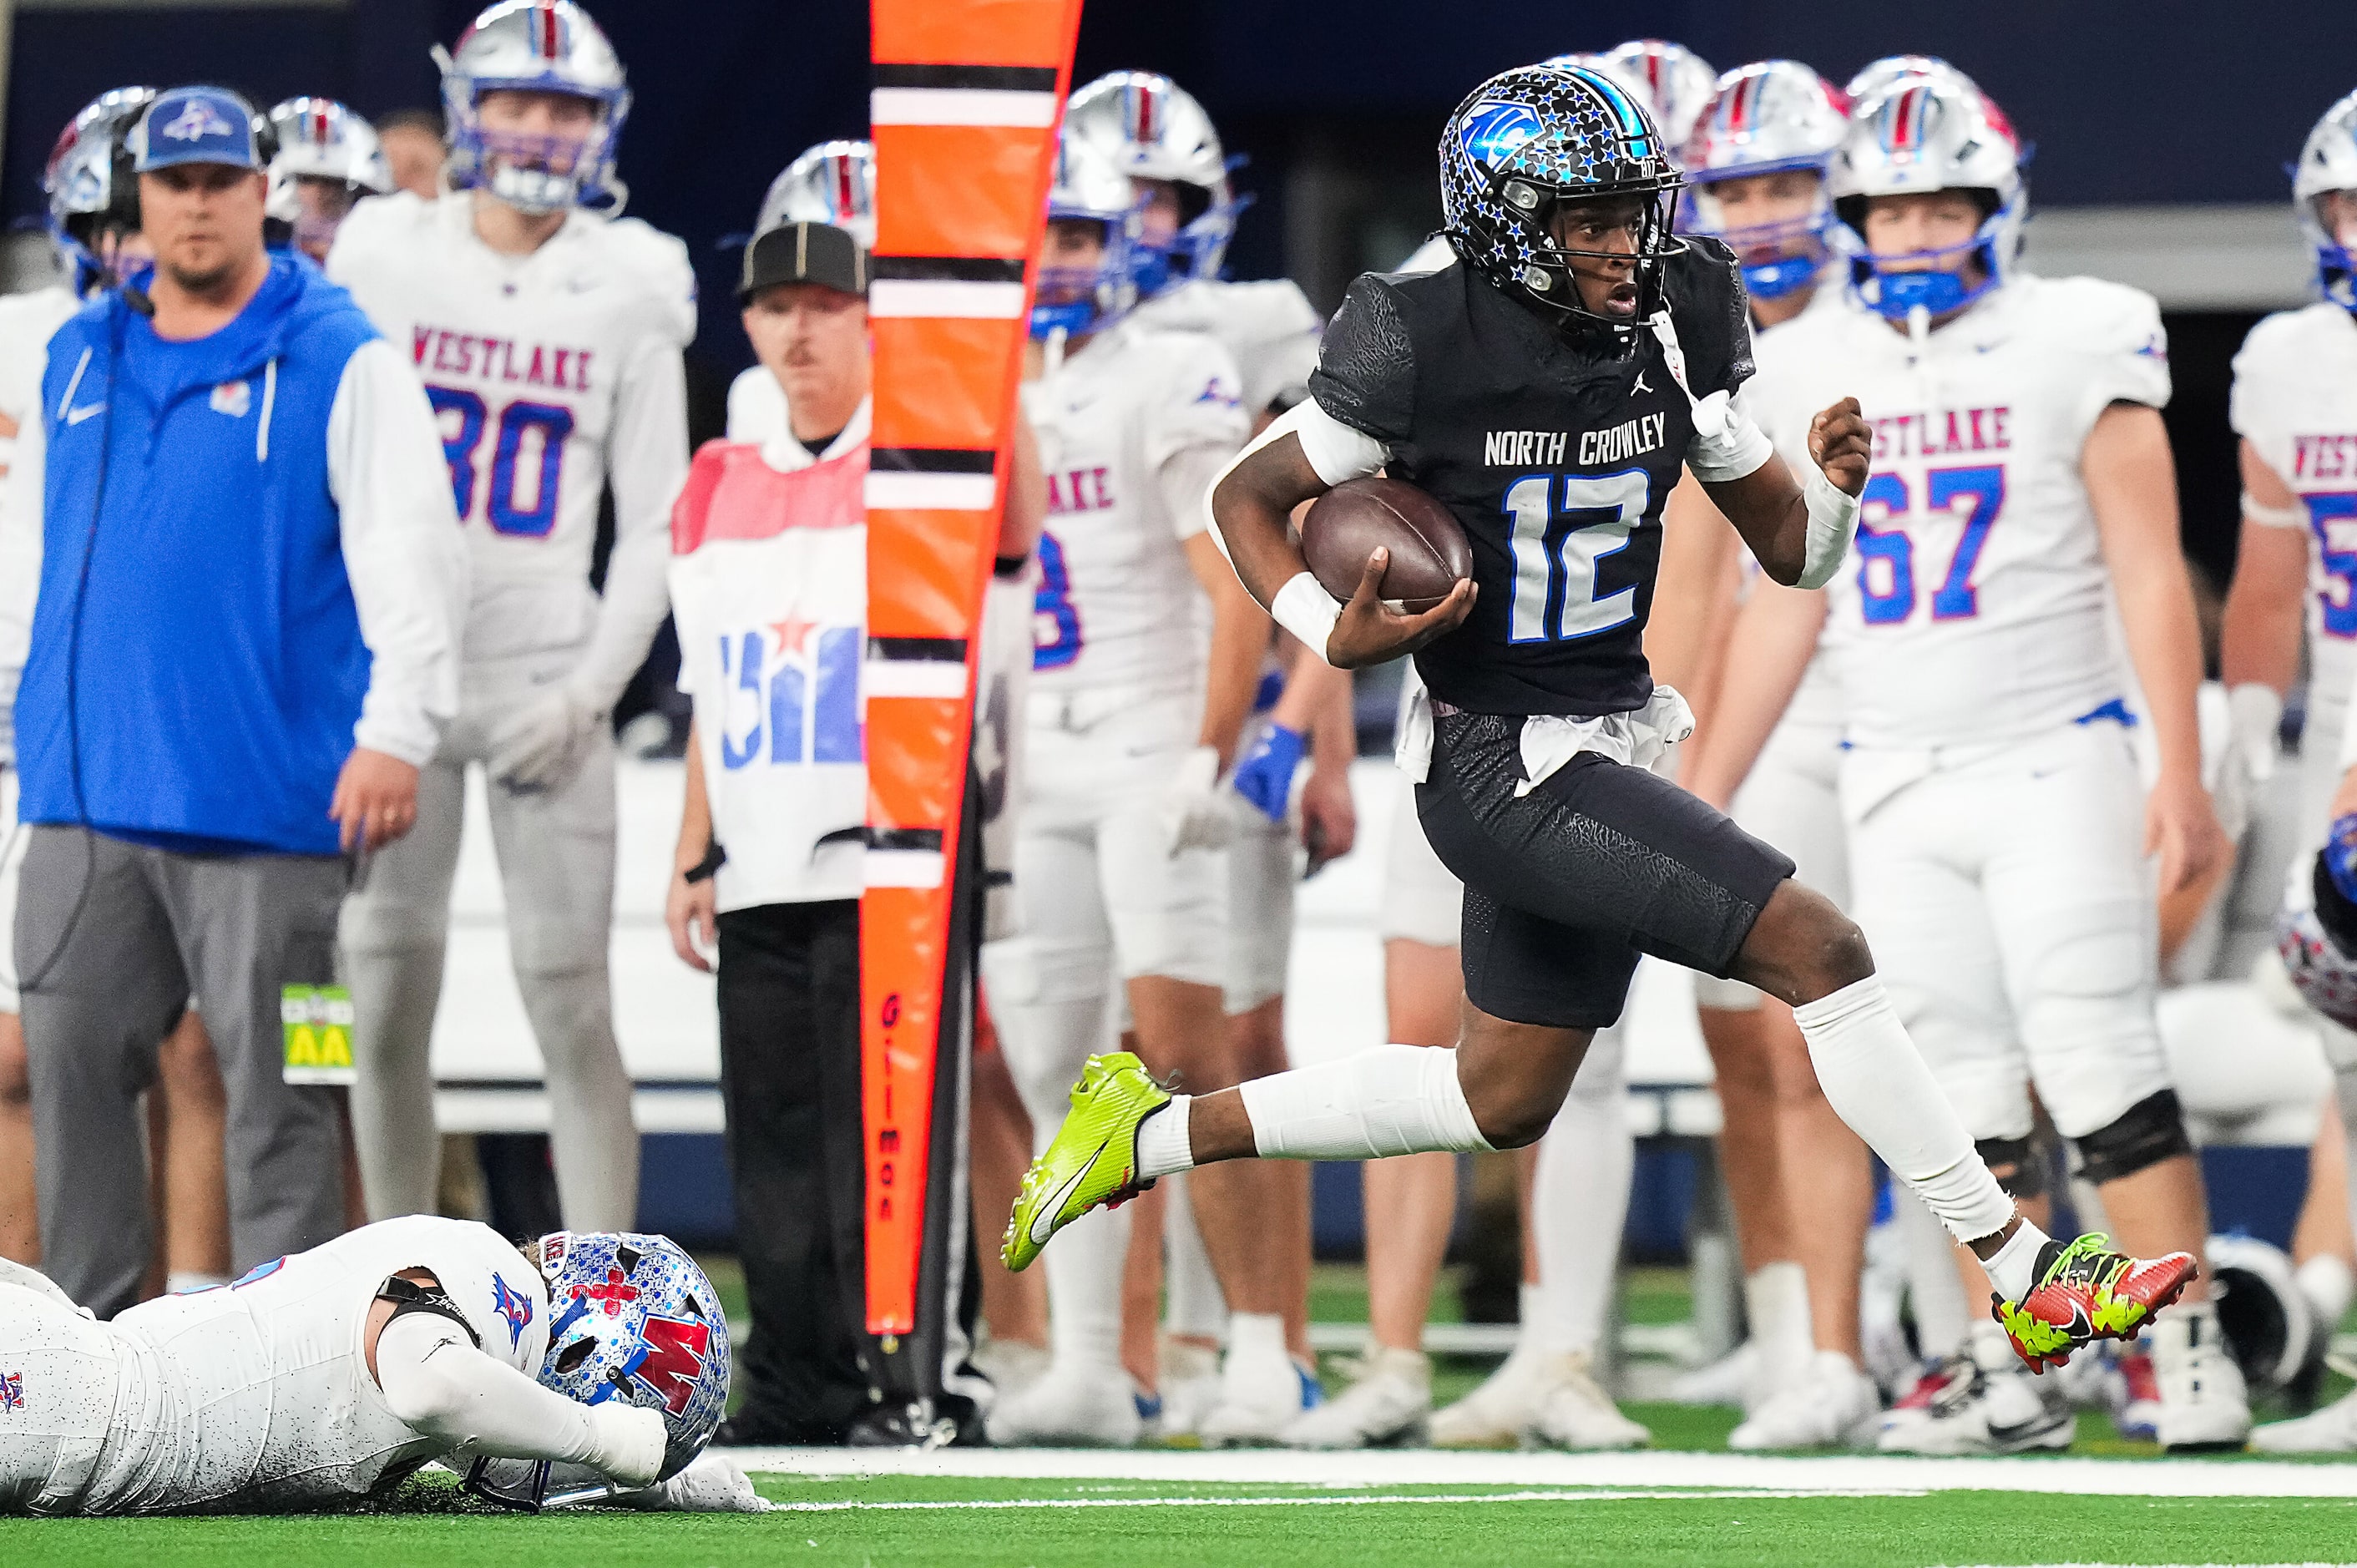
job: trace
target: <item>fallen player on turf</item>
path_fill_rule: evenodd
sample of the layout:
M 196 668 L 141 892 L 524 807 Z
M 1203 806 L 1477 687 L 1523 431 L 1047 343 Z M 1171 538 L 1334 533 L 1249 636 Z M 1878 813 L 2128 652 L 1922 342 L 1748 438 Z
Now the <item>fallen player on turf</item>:
M 68 1515 L 313 1511 L 382 1498 L 429 1462 L 453 1469 L 475 1495 L 527 1510 L 588 1502 L 687 1511 L 759 1511 L 767 1507 L 735 1464 L 704 1451 L 726 1408 L 731 1357 L 726 1324 L 709 1280 L 674 1242 L 651 1234 L 561 1232 L 516 1245 L 474 1222 L 415 1216 L 382 1222 L 255 1269 L 233 1284 L 148 1302 L 99 1323 L 38 1271 L 0 1261 L 0 1511 Z

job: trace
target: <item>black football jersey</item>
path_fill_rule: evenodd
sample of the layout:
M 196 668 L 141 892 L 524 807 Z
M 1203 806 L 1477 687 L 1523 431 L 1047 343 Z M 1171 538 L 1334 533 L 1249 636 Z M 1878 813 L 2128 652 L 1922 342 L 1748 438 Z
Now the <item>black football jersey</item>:
M 1660 557 L 1663 511 L 1694 433 L 1690 403 L 1651 331 L 1640 333 L 1632 350 L 1572 340 L 1460 263 L 1426 274 L 1361 275 L 1328 329 L 1309 388 L 1323 411 L 1387 445 L 1386 473 L 1418 486 L 1448 506 L 1469 535 L 1480 597 L 1467 622 L 1415 655 L 1419 671 L 1436 697 L 1467 711 L 1489 714 L 1600 715 L 1643 705 L 1653 686 L 1641 648 Z M 1715 241 L 1687 239 L 1685 252 L 1665 260 L 1664 288 L 1695 398 L 1735 388 L 1753 371 L 1747 303 L 1733 256 Z

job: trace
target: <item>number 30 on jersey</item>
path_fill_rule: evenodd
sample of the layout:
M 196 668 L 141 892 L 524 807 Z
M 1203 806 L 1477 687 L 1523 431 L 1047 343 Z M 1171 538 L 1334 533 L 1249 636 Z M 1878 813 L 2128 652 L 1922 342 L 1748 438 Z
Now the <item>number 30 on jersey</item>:
M 518 400 L 505 403 L 493 423 L 484 397 L 470 391 L 430 384 L 425 389 L 439 423 L 456 508 L 462 523 L 480 520 L 502 535 L 544 539 L 557 523 L 564 447 L 575 424 L 571 411 L 559 405 Z M 481 450 L 488 435 L 492 443 L 488 474 L 481 473 Z

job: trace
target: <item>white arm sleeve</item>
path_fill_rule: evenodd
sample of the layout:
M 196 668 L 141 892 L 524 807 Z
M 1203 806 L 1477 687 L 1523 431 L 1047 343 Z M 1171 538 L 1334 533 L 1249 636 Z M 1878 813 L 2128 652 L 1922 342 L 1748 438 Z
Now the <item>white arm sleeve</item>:
M 468 591 L 468 567 L 436 421 L 419 381 L 392 345 L 379 338 L 363 345 L 348 360 L 328 417 L 328 484 L 339 505 L 341 549 L 362 635 L 371 655 L 370 684 L 355 730 L 355 744 L 423 767 L 457 708 L 459 647 Z
M 43 524 L 46 426 L 43 409 L 27 409 L 16 440 L 9 472 L 0 489 L 0 711 L 12 708 L 17 683 L 28 653 L 31 626 L 44 553 Z M 10 732 L 10 725 L 0 721 L 0 736 Z
M 609 710 L 641 663 L 669 608 L 670 510 L 683 483 L 688 466 L 683 362 L 674 341 L 649 332 L 621 380 L 609 452 L 609 475 L 614 492 L 617 537 L 608 563 L 597 624 L 573 685 L 598 711 Z
M 661 1470 L 666 1439 L 660 1414 L 616 1401 L 597 1406 L 584 1405 L 543 1387 L 530 1377 L 475 1348 L 457 1323 L 430 1313 L 411 1313 L 393 1319 L 379 1334 L 375 1349 L 378 1381 L 394 1415 L 422 1435 L 478 1455 L 583 1464 L 628 1487 L 650 1486 Z

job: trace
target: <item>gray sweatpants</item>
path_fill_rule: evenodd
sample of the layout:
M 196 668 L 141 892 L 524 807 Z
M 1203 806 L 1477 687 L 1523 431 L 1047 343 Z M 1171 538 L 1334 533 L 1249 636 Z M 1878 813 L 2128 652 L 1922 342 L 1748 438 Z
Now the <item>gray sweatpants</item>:
M 336 918 L 347 875 L 339 858 L 288 855 L 206 856 L 144 847 L 70 826 L 30 828 L 15 933 L 34 1122 L 44 1272 L 75 1299 L 106 1318 L 133 1304 L 153 1250 L 143 1123 L 135 1101 L 155 1078 L 157 1045 L 196 995 L 221 1065 L 228 1102 L 226 1164 L 234 1265 L 238 1271 L 328 1241 L 342 1230 L 341 1155 L 334 1091 L 284 1083 L 281 987 L 334 981 Z

